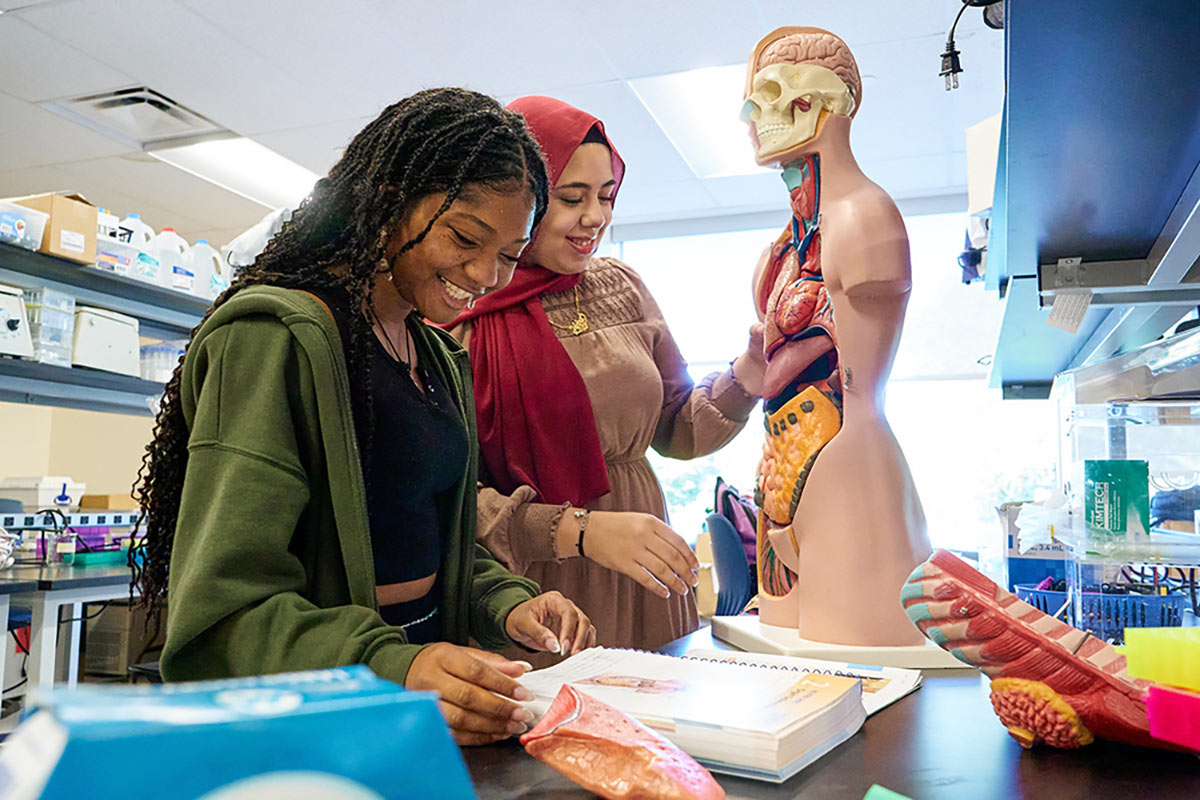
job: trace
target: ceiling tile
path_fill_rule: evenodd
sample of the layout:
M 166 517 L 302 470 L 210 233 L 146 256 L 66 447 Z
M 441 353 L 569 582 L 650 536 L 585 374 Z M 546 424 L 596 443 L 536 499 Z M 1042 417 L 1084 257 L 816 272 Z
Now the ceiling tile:
M 794 0 L 760 0 L 755 4 L 762 10 L 763 26 L 747 48 L 744 58 L 748 58 L 750 50 L 762 36 L 781 26 L 801 26 L 821 28 L 832 32 L 845 40 L 856 54 L 859 47 L 873 42 L 906 39 L 932 34 L 940 34 L 944 40 L 949 27 L 962 4 L 962 0 L 906 0 L 901 3 L 887 0 L 881 3 L 805 3 L 802 12 Z
M 21 169 L 0 171 L 0 198 L 25 196 L 53 191 L 74 191 L 68 176 L 56 167 L 50 166 L 38 166 Z
M 716 204 L 699 179 L 692 179 L 666 183 L 644 184 L 631 183 L 622 187 L 616 210 L 616 219 L 622 223 L 646 219 L 668 217 L 672 214 L 687 216 L 694 212 L 716 208 Z
M 786 210 L 788 206 L 788 192 L 777 170 L 766 173 L 705 179 L 704 183 L 710 193 L 722 207 L 745 209 L 768 209 L 776 207 Z
M 253 135 L 254 140 L 320 175 L 324 175 L 340 157 L 351 139 L 374 118 L 362 117 L 315 126 L 270 132 Z
M 738 4 L 717 0 L 694 0 L 690 2 L 645 2 L 641 0 L 610 0 L 602 3 L 578 4 L 571 9 L 583 23 L 592 42 L 603 42 L 602 46 L 577 46 L 577 51 L 596 59 L 601 52 L 611 59 L 623 78 L 651 76 L 703 67 L 744 62 L 757 39 L 765 32 L 756 14 L 746 8 L 750 4 Z M 587 59 L 577 55 L 575 61 Z
M 239 133 L 310 125 L 350 116 L 338 92 L 308 83 L 238 42 L 200 16 L 170 0 L 78 0 L 33 8 L 21 14 L 27 22 L 224 126 Z M 290 16 L 273 3 L 272 12 L 281 18 Z
M 132 83 L 132 78 L 60 42 L 23 21 L 15 14 L 0 15 L 0 75 L 8 76 L 3 83 L 5 91 L 23 100 L 36 101 L 77 96 L 92 92 L 117 88 Z
M 602 121 L 611 140 L 625 162 L 627 169 L 626 185 L 675 181 L 695 178 L 690 168 L 628 85 L 622 81 L 610 81 L 605 83 L 567 87 L 552 93 L 554 97 L 581 108 Z M 511 102 L 516 96 L 501 97 L 503 103 Z
M 384 106 L 426 87 L 464 86 L 493 94 L 545 92 L 565 85 L 593 83 L 618 77 L 604 55 L 581 57 L 580 42 L 595 41 L 571 6 L 554 0 L 533 0 L 521 4 L 519 15 L 508 4 L 483 4 L 469 0 L 442 0 L 436 4 L 386 3 L 370 0 L 295 3 L 283 14 L 274 3 L 245 3 L 240 0 L 182 0 L 190 8 L 244 46 L 255 50 L 265 59 L 299 80 L 301 88 L 279 86 L 287 101 L 298 104 L 312 103 L 309 93 L 336 94 L 347 113 L 329 119 L 376 115 Z M 258 123 L 244 126 L 244 134 L 287 128 L 263 115 Z M 529 44 L 526 37 L 532 29 L 554 30 L 556 35 Z
M 25 101 L 0 93 L 0 156 L 0 171 L 113 155 L 129 151 L 126 146 Z
M 168 226 L 177 228 L 188 220 L 206 228 L 248 227 L 262 217 L 268 210 L 262 206 L 179 169 L 145 156 L 134 158 L 108 158 L 60 166 L 64 172 L 94 181 L 140 200 L 154 201 L 173 215 L 151 223 L 159 227 Z M 138 209 L 121 209 L 125 213 Z

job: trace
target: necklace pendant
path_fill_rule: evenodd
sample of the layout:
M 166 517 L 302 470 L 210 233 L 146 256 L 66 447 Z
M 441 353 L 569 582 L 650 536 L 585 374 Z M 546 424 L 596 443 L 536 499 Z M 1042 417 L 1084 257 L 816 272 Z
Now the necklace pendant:
M 570 331 L 572 335 L 578 336 L 589 330 L 589 323 L 587 317 L 581 312 L 577 312 L 577 316 L 570 326 Z

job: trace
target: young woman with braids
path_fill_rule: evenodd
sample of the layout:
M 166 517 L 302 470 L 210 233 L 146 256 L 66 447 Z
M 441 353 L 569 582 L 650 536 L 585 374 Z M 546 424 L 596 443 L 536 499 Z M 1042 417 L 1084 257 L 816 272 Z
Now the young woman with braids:
M 476 444 L 469 361 L 454 339 L 421 321 L 448 322 L 483 293 L 506 285 L 529 234 L 546 207 L 548 186 L 542 156 L 520 117 L 484 95 L 457 89 L 423 91 L 388 108 L 351 141 L 342 158 L 201 323 L 169 384 L 136 489 L 148 519 L 134 579 L 144 602 L 157 608 L 169 597 L 162 671 L 168 681 L 254 674 L 360 663 L 411 688 L 434 690 L 459 743 L 487 743 L 521 731 L 530 716 L 509 698 L 528 699 L 515 680 L 529 666 L 466 646 L 469 637 L 495 651 L 517 643 L 534 650 L 573 652 L 594 642 L 594 628 L 573 603 L 505 570 L 476 540 Z
M 741 431 L 761 393 L 763 369 L 761 326 L 731 368 L 695 383 L 654 300 L 637 273 L 618 260 L 592 256 L 609 222 L 625 166 L 596 117 L 550 97 L 523 97 L 508 106 L 522 114 L 546 156 L 553 186 L 546 212 L 508 287 L 488 296 L 456 318 L 451 329 L 470 349 L 486 486 L 480 493 L 479 539 L 510 569 L 566 594 L 596 621 L 598 642 L 604 646 L 654 648 L 696 629 L 698 621 L 694 595 L 696 557 L 683 539 L 668 526 L 663 492 L 645 454 L 650 447 L 669 457 L 688 459 L 716 451 Z M 680 280 L 689 280 L 686 264 L 679 264 Z

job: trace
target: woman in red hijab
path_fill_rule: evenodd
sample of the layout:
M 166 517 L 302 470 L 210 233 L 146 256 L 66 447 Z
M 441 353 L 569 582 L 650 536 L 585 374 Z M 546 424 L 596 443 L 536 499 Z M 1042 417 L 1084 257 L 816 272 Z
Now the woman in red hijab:
M 669 526 L 662 490 L 645 454 L 650 446 L 663 455 L 684 459 L 706 455 L 725 445 L 742 429 L 760 393 L 763 368 L 761 337 L 724 373 L 710 375 L 695 385 L 655 302 L 634 270 L 614 259 L 593 256 L 610 221 L 625 167 L 599 119 L 549 97 L 524 97 L 508 106 L 523 115 L 546 156 L 552 188 L 549 206 L 508 287 L 484 298 L 453 322 L 452 332 L 470 348 L 482 461 L 478 537 L 507 567 L 573 599 L 594 622 L 600 646 L 654 648 L 696 629 L 698 621 L 693 593 L 698 563 L 689 546 Z

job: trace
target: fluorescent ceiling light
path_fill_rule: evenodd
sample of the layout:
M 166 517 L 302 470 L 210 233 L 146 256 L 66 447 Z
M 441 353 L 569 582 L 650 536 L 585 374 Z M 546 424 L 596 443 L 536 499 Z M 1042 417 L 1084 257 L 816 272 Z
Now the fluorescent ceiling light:
M 756 164 L 747 126 L 739 117 L 743 102 L 746 65 L 735 65 L 703 68 L 660 76 L 629 80 L 631 88 L 688 164 L 698 178 L 707 178 L 752 174 L 770 171 Z
M 233 137 L 203 141 L 180 146 L 157 148 L 148 151 L 153 157 L 271 209 L 294 208 L 308 195 L 319 176 L 311 171 L 248 138 Z

